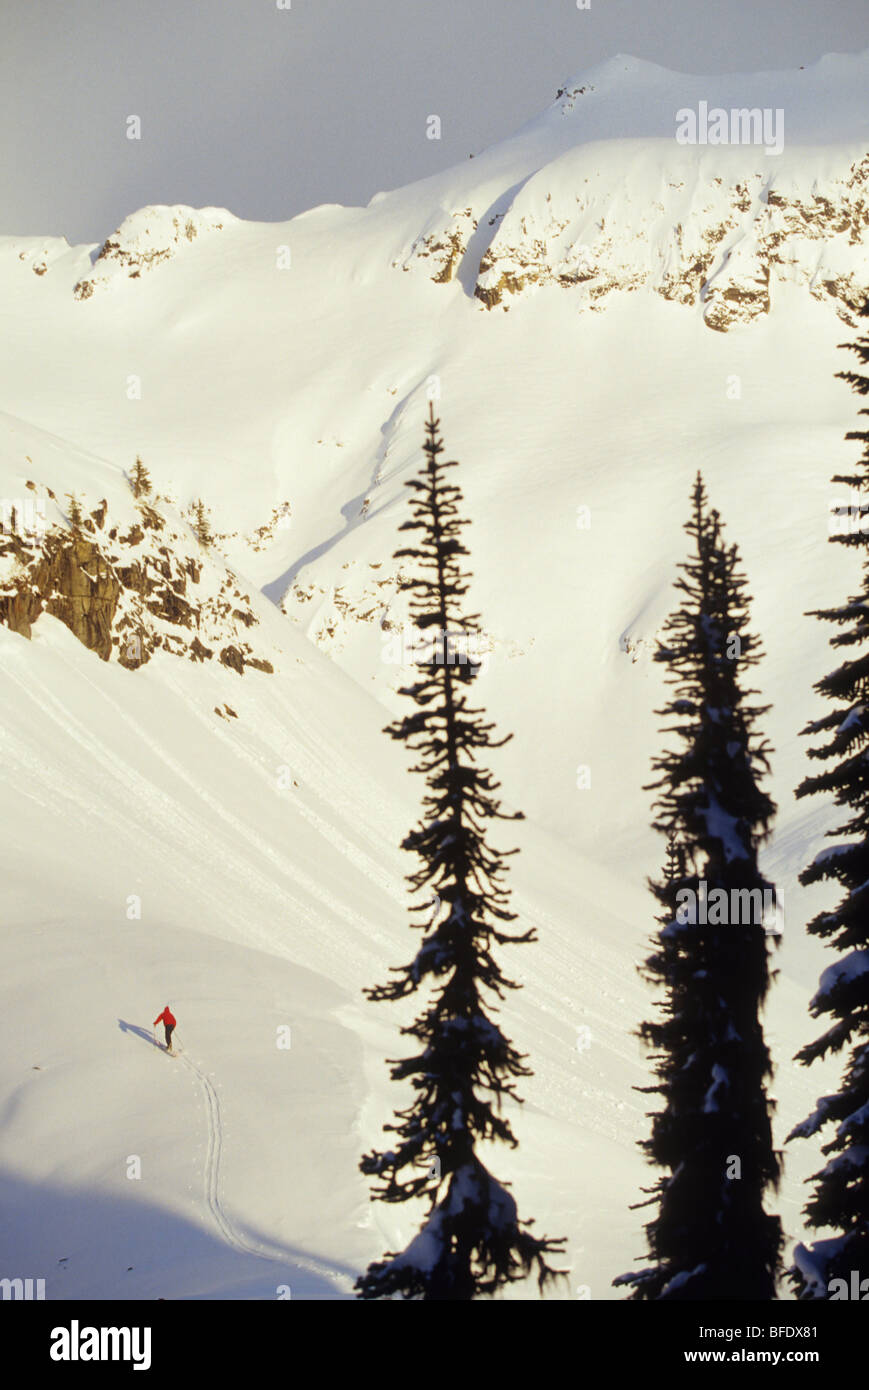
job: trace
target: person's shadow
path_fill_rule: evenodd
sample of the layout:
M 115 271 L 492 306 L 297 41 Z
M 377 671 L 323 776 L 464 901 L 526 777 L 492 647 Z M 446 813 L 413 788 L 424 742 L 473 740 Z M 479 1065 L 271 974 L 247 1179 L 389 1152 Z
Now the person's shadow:
M 125 1033 L 132 1033 L 154 1046 L 159 1050 L 163 1050 L 162 1046 L 157 1040 L 153 1033 L 138 1025 L 132 1024 L 122 1019 L 118 1019 L 118 1025 L 120 1030 Z

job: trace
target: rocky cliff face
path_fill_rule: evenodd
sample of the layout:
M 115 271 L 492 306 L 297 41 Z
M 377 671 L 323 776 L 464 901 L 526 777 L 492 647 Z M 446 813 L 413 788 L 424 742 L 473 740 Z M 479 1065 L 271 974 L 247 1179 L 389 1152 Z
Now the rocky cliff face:
M 146 664 L 158 649 L 195 661 L 216 660 L 241 674 L 249 667 L 271 673 L 274 665 L 249 637 L 259 622 L 235 574 L 221 563 L 220 557 L 201 548 L 186 525 L 146 500 L 138 501 L 134 523 L 113 521 L 105 498 L 76 525 L 22 529 L 15 514 L 7 517 L 0 538 L 0 622 L 29 639 L 38 617 L 44 612 L 61 620 L 88 649 L 131 670 Z M 27 482 L 31 492 L 40 491 L 33 482 Z
M 756 150 L 726 152 L 727 157 L 666 146 L 658 168 L 642 169 L 650 152 L 622 151 L 623 171 L 603 164 L 597 147 L 582 146 L 550 164 L 490 206 L 487 215 L 468 207 L 458 209 L 420 237 L 393 264 L 405 270 L 423 270 L 438 284 L 460 276 L 485 310 L 507 309 L 520 298 L 549 285 L 571 293 L 579 311 L 599 310 L 612 292 L 646 289 L 700 312 L 707 327 L 724 333 L 735 324 L 752 322 L 769 313 L 778 286 L 792 284 L 831 306 L 849 326 L 869 290 L 869 153 L 853 160 L 836 153 L 830 164 L 819 156 L 780 170 L 772 157 L 760 166 Z

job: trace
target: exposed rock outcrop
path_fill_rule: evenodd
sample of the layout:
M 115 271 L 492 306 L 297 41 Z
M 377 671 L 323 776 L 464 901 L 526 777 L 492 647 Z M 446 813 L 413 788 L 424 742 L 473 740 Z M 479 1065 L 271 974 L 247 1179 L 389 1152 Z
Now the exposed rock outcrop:
M 467 248 L 468 242 L 478 225 L 470 207 L 452 213 L 448 221 L 434 230 L 427 230 L 414 241 L 407 256 L 393 262 L 393 266 L 408 271 L 416 260 L 430 260 L 432 273 L 431 278 L 437 283 L 449 283 L 455 276 L 456 270 Z
M 198 210 L 183 205 L 173 206 L 156 205 L 144 208 L 126 218 L 117 231 L 105 241 L 96 259 L 92 272 L 77 283 L 73 292 L 76 299 L 85 301 L 98 289 L 119 278 L 138 279 L 142 273 L 175 256 L 202 234 L 222 230 L 225 225 L 236 220 L 226 209 L 210 208 Z
M 599 157 L 582 145 L 520 185 L 488 221 L 493 231 L 473 274 L 474 296 L 488 310 L 503 308 L 544 286 L 557 286 L 574 293 L 579 311 L 600 309 L 610 293 L 647 288 L 669 300 L 699 309 L 707 326 L 720 332 L 769 314 L 777 286 L 792 283 L 831 306 L 850 327 L 869 291 L 869 153 L 857 158 L 838 155 L 838 169 L 818 159 L 817 173 L 787 171 L 769 162 L 758 168 L 756 152 L 750 149 L 721 165 L 732 172 L 716 174 L 715 156 L 677 147 L 662 157 L 658 173 L 627 162 L 624 177 L 599 164 Z M 438 284 L 452 281 L 478 222 L 470 206 L 429 226 L 393 264 L 407 271 L 419 266 Z M 560 93 L 563 100 L 573 102 L 582 92 Z
M 88 649 L 131 670 L 143 665 L 160 649 L 196 662 L 212 661 L 218 651 L 220 662 L 242 675 L 248 666 L 267 673 L 274 669 L 270 661 L 238 632 L 256 629 L 258 620 L 234 573 L 217 556 L 203 550 L 187 527 L 144 499 L 136 503 L 133 524 L 112 524 L 107 501 L 103 498 L 76 527 L 50 526 L 39 531 L 19 529 L 12 515 L 0 533 L 0 622 L 29 639 L 42 612 L 60 619 Z

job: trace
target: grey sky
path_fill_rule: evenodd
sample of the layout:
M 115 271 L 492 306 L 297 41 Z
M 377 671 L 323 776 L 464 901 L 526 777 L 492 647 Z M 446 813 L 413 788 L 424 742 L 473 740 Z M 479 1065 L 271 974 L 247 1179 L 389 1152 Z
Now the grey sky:
M 695 74 L 797 67 L 830 52 L 854 52 L 869 46 L 869 5 L 863 0 L 594 0 L 582 11 L 573 0 L 291 0 L 291 9 L 277 9 L 278 0 L 0 0 L 0 233 L 63 234 L 72 242 L 101 242 L 128 213 L 150 202 L 224 206 L 243 218 L 280 221 L 321 202 L 366 203 L 373 193 L 422 177 L 502 138 L 551 102 L 561 81 L 621 51 Z M 441 142 L 425 139 L 425 118 L 434 112 L 443 120 Z M 142 140 L 126 139 L 126 117 L 141 117 Z

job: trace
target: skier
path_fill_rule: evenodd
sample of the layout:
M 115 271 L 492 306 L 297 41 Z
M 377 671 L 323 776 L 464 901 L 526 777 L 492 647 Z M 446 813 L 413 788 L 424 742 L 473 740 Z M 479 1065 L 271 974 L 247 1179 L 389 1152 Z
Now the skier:
M 173 1054 L 171 1044 L 172 1033 L 176 1025 L 176 1019 L 172 1014 L 167 1003 L 162 1013 L 154 1021 L 154 1027 L 162 1021 L 165 1029 L 166 1047 L 166 1051 Z

